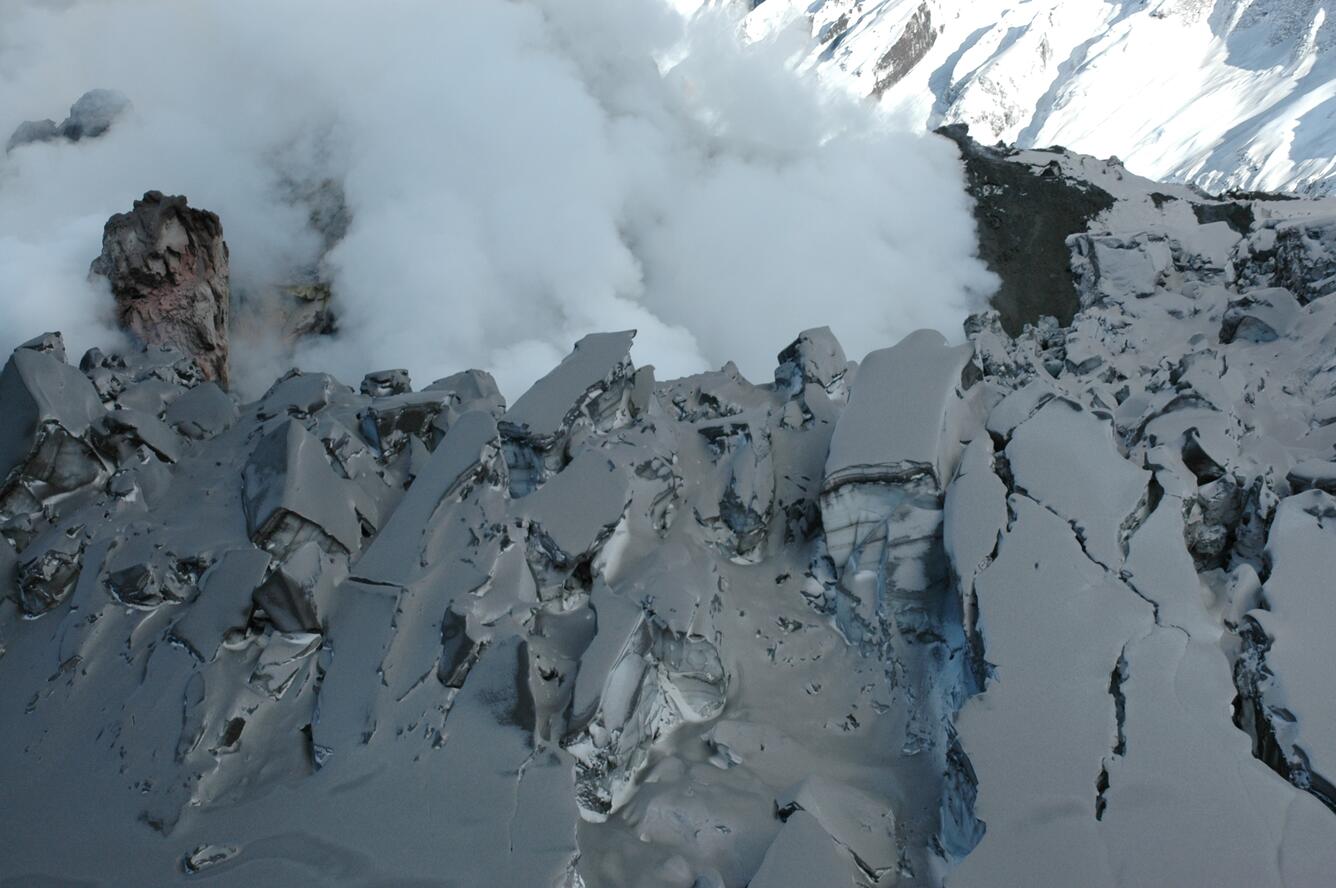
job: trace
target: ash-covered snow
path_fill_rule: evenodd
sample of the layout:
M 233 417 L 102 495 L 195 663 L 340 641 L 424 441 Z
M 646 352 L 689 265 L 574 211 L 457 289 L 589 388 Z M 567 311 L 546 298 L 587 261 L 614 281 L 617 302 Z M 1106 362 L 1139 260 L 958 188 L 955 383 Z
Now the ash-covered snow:
M 1290 278 L 1272 232 L 1307 229 L 1331 211 L 1331 201 L 1216 201 L 1192 190 L 1140 180 L 1120 167 L 1061 152 L 1007 152 L 1005 162 L 1095 185 L 1116 197 L 1115 205 L 1069 242 L 1080 310 L 1069 328 L 1039 323 L 1012 341 L 986 316 L 971 323 L 985 385 L 1007 381 L 987 423 L 996 457 L 981 446 L 948 492 L 948 548 L 967 597 L 971 650 L 980 651 L 988 684 L 959 713 L 955 725 L 978 782 L 974 813 L 988 826 L 981 843 L 947 879 L 950 885 L 1318 885 L 1330 870 L 1336 817 L 1321 761 L 1333 749 L 1325 703 L 1312 696 L 1327 605 L 1320 601 L 1323 506 L 1321 480 L 1336 454 L 1321 406 L 1331 395 L 1332 305 L 1275 286 L 1280 282 L 1303 293 L 1322 279 L 1327 258 L 1321 237 L 1307 238 L 1302 271 Z M 1006 525 L 971 516 L 952 524 L 950 508 L 956 496 L 974 510 L 1007 511 Z M 1298 608 L 1306 627 L 1286 627 Z
M 807 330 L 780 354 L 773 382 L 754 384 L 732 367 L 666 382 L 630 360 L 631 331 L 592 335 L 509 408 L 486 373 L 462 372 L 417 389 L 402 369 L 371 373 L 357 391 L 324 374 L 290 372 L 256 402 L 239 403 L 171 348 L 87 356 L 76 370 L 59 335 L 38 336 L 13 353 L 0 378 L 0 582 L 0 828 L 7 837 L 0 884 L 390 885 L 698 886 L 1321 885 L 1336 866 L 1336 722 L 1322 672 L 1336 652 L 1336 601 L 1325 593 L 1336 530 L 1336 309 L 1329 291 L 1331 202 L 1211 198 L 1068 152 L 993 151 L 988 163 L 1110 195 L 1110 206 L 1067 240 L 1075 313 L 1068 327 L 1043 318 L 1008 337 L 996 311 L 971 318 L 966 346 L 924 330 L 855 364 L 827 329 Z M 1002 222 L 1048 200 L 1026 188 L 1000 194 L 990 210 Z

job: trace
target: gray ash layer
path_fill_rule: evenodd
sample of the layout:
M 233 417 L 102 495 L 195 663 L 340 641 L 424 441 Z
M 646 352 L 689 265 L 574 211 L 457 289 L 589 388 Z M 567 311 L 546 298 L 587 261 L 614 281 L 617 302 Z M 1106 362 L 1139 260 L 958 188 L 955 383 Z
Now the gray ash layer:
M 1336 717 L 1322 672 L 1336 650 L 1336 601 L 1323 592 L 1336 568 L 1336 302 L 1336 204 L 1223 199 L 1135 178 L 1120 167 L 1056 150 L 987 153 L 998 228 L 1025 211 L 1030 177 L 1109 196 L 1061 242 L 1072 276 L 1035 272 L 1071 288 L 1071 323 L 1034 318 L 1013 338 L 996 311 L 971 318 L 963 346 L 925 330 L 853 364 L 826 329 L 808 330 L 780 355 L 773 382 L 755 385 L 732 368 L 666 383 L 630 361 L 631 332 L 595 334 L 509 408 L 486 373 L 463 372 L 417 390 L 402 370 L 369 374 L 357 391 L 324 374 L 290 372 L 255 403 L 241 404 L 171 345 L 68 363 L 59 335 L 40 336 L 16 351 L 0 375 L 0 753 L 0 826 L 7 838 L 0 885 L 67 884 L 669 886 L 1321 885 L 1336 868 Z

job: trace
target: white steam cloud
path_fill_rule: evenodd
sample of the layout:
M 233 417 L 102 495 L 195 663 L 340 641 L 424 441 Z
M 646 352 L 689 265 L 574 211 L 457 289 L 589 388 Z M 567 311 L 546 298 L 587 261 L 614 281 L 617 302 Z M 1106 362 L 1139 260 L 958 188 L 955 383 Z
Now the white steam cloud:
M 789 71 L 797 33 L 745 45 L 730 9 L 708 8 L 686 16 L 664 0 L 391 0 L 191 0 L 10 0 L 0 21 L 0 140 L 25 119 L 56 118 L 85 90 L 102 86 L 126 93 L 134 109 L 98 139 L 25 145 L 0 158 L 0 349 L 48 329 L 61 329 L 81 347 L 98 339 L 111 298 L 85 281 L 106 218 L 152 188 L 220 213 L 231 250 L 234 290 L 260 292 L 318 261 L 322 242 L 284 181 L 339 181 L 352 216 L 348 233 L 323 260 L 334 288 L 341 332 L 303 346 L 295 362 L 355 381 L 366 370 L 406 365 L 419 383 L 471 366 L 492 370 L 511 397 L 555 363 L 577 337 L 595 330 L 638 328 L 635 357 L 667 378 L 735 361 L 753 379 L 768 378 L 776 353 L 803 328 L 828 323 L 855 359 L 921 326 L 954 334 L 993 284 L 974 252 L 973 224 L 954 146 L 939 138 L 899 132 L 875 110 Z M 233 344 L 242 381 L 265 372 L 262 348 Z

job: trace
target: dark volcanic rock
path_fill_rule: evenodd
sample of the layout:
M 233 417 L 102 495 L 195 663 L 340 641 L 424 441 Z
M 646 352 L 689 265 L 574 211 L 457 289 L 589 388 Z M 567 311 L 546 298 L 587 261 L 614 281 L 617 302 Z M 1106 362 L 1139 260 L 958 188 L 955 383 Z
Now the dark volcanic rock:
M 143 343 L 172 345 L 196 361 L 206 378 L 228 384 L 228 250 L 217 214 L 188 207 L 185 196 L 166 196 L 153 190 L 135 203 L 132 212 L 114 215 L 105 225 L 102 255 L 93 262 L 90 273 L 108 278 L 116 301 L 116 315 L 119 325 Z
M 1071 273 L 1067 236 L 1085 232 L 1093 218 L 1114 206 L 1114 197 L 1096 185 L 1070 180 L 1062 175 L 1036 175 L 1024 165 L 1009 162 L 1002 151 L 982 146 L 969 137 L 967 126 L 954 124 L 937 131 L 959 144 L 966 170 L 968 191 L 974 197 L 980 256 L 1002 280 L 998 291 L 992 298 L 992 305 L 999 311 L 1004 329 L 1013 336 L 1020 333 L 1024 325 L 1046 314 L 1057 318 L 1060 324 L 1068 325 L 1080 306 Z
M 1241 235 L 1247 235 L 1255 222 L 1255 214 L 1250 204 L 1242 201 L 1229 201 L 1213 204 L 1194 204 L 1192 208 L 1200 225 L 1205 225 L 1220 221 L 1226 222 L 1233 230 Z
M 53 141 L 61 138 L 71 141 L 97 137 L 105 133 L 117 118 L 131 107 L 130 100 L 115 90 L 95 89 L 84 94 L 71 106 L 68 117 L 58 126 L 53 120 L 25 121 L 18 126 L 6 144 L 6 153 L 28 143 Z
M 45 119 L 34 121 L 22 121 L 11 135 L 6 144 L 6 153 L 26 144 L 56 140 L 60 134 L 59 126 L 52 119 Z
M 70 109 L 69 115 L 60 127 L 60 134 L 71 141 L 78 141 L 84 138 L 95 138 L 105 133 L 109 129 L 116 118 L 129 109 L 131 102 L 122 94 L 114 90 L 94 89 L 81 96 Z
M 1243 281 L 1256 286 L 1270 286 L 1286 288 L 1305 304 L 1336 292 L 1336 221 L 1328 217 L 1268 220 L 1252 231 L 1245 247 L 1241 247 L 1240 260 L 1236 270 Z
M 904 78 L 927 54 L 935 44 L 939 30 L 933 26 L 931 11 L 928 2 L 921 2 L 899 38 L 877 62 L 877 79 L 873 92 L 873 96 L 878 96 Z

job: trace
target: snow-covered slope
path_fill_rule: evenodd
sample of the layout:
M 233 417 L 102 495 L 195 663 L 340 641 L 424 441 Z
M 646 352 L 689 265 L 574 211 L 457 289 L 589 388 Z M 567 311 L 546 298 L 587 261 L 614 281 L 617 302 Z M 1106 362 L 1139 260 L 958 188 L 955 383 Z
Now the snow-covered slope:
M 802 64 L 906 114 L 918 127 L 967 122 L 977 140 L 1033 146 L 1062 145 L 1099 157 L 1116 156 L 1142 176 L 1194 182 L 1215 192 L 1230 189 L 1291 189 L 1327 193 L 1336 161 L 1336 23 L 1330 20 L 1336 6 L 1326 0 L 832 0 L 766 0 L 749 16 L 748 29 L 756 37 L 808 18 L 817 44 Z

